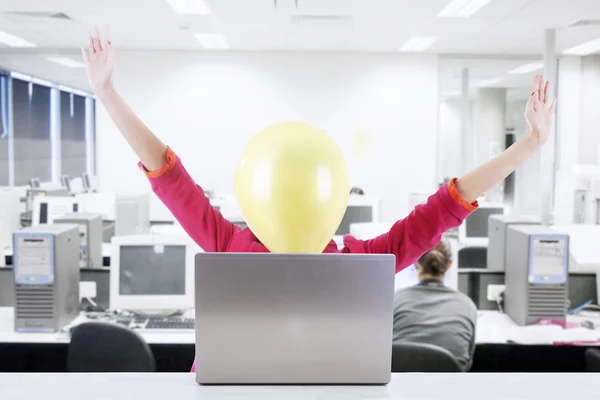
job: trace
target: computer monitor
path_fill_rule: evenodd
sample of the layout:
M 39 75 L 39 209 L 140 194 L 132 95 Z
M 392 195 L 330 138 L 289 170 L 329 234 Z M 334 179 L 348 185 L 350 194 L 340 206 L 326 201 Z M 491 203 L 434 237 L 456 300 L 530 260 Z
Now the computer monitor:
M 82 181 L 82 185 L 85 192 L 89 192 L 91 190 L 91 186 L 90 177 L 88 173 L 87 172 L 83 172 L 81 176 Z
M 348 204 L 342 220 L 335 234 L 336 235 L 343 235 L 350 234 L 350 225 L 354 223 L 365 223 L 378 222 L 379 208 L 379 199 L 368 196 L 361 196 L 353 195 L 349 197 Z
M 37 226 L 43 224 L 53 224 L 55 219 L 67 214 L 79 211 L 79 205 L 75 197 L 62 197 L 42 196 L 38 196 L 33 199 L 32 222 L 32 226 Z
M 446 242 L 450 245 L 452 256 L 452 264 L 445 274 L 444 285 L 458 291 L 458 243 L 456 239 L 446 238 Z M 395 275 L 395 289 L 396 291 L 404 288 L 414 286 L 419 283 L 418 273 L 414 264 L 413 264 Z
M 350 223 L 350 234 L 356 238 L 362 240 L 367 240 L 372 239 L 383 234 L 387 232 L 393 227 L 393 223 L 387 222 L 389 223 L 382 222 L 376 223 L 370 222 L 365 223 Z
M 459 242 L 464 246 L 485 247 L 489 244 L 488 235 L 489 219 L 491 215 L 502 214 L 506 214 L 506 207 L 500 204 L 480 204 L 478 208 L 469 216 L 467 218 L 459 228 Z
M 115 310 L 128 310 L 143 313 L 168 313 L 178 310 L 193 308 L 194 304 L 194 263 L 195 255 L 202 250 L 188 238 L 181 236 L 151 235 L 134 235 L 130 236 L 113 237 L 110 276 L 110 309 Z
M 70 182 L 70 177 L 67 175 L 62 175 L 61 178 L 61 183 L 62 187 L 66 189 L 70 192 L 71 191 Z
M 41 187 L 40 179 L 36 177 L 32 177 L 30 180 L 30 185 L 32 189 L 37 189 Z

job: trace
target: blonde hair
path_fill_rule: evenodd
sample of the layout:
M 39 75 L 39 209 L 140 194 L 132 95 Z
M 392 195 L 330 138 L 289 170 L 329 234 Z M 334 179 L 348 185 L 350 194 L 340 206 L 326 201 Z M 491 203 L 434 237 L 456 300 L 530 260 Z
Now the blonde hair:
M 428 251 L 419 258 L 417 262 L 421 268 L 422 273 L 434 276 L 440 276 L 444 274 L 452 261 L 452 255 L 449 244 L 443 239 L 435 247 Z

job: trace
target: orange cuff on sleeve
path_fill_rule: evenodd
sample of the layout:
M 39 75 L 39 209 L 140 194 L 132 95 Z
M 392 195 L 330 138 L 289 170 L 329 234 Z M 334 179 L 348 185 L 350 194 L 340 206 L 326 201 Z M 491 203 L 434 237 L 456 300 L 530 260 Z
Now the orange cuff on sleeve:
M 177 158 L 175 153 L 171 148 L 167 147 L 166 158 L 166 162 L 161 168 L 154 170 L 149 171 L 142 164 L 141 167 L 145 174 L 149 178 L 157 178 L 162 176 L 172 170 L 176 163 Z
M 456 183 L 457 178 L 453 178 L 448 184 L 449 193 L 454 200 L 461 205 L 470 212 L 472 212 L 476 210 L 478 206 L 478 202 L 469 203 L 464 199 L 460 195 L 456 187 Z

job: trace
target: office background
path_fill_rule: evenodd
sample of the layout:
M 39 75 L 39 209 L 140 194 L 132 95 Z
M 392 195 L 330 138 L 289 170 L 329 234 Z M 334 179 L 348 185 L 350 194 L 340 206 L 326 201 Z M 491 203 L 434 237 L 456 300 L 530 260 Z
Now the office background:
M 281 120 L 300 120 L 317 126 L 327 132 L 343 151 L 352 184 L 378 200 L 377 221 L 389 222 L 404 217 L 414 205 L 413 197 L 431 195 L 446 178 L 459 176 L 496 155 L 527 132 L 523 112 L 534 75 L 543 71 L 549 31 L 555 35 L 556 74 L 551 91 L 558 97 L 553 219 L 556 224 L 573 224 L 577 178 L 574 166 L 600 166 L 600 119 L 596 109 L 600 99 L 600 47 L 577 47 L 598 41 L 600 10 L 597 0 L 492 0 L 471 18 L 447 19 L 435 16 L 450 0 L 301 0 L 297 3 L 291 0 L 210 0 L 211 15 L 175 15 L 165 0 L 144 0 L 144 8 L 137 2 L 67 0 L 47 1 L 6 0 L 0 7 L 1 30 L 24 39 L 27 45 L 0 44 L 0 186 L 26 186 L 32 176 L 59 185 L 62 174 L 77 177 L 84 171 L 94 178 L 97 192 L 118 194 L 148 192 L 147 180 L 137 167 L 137 160 L 99 102 L 92 96 L 78 47 L 87 44 L 87 30 L 110 22 L 117 60 L 115 86 L 144 122 L 181 156 L 189 172 L 204 189 L 221 196 L 232 196 L 235 164 L 248 140 L 263 127 Z M 473 370 L 584 370 L 581 347 L 555 348 L 551 346 L 511 346 L 509 338 L 495 342 L 487 338 L 479 344 Z M 540 216 L 545 187 L 542 154 L 537 154 L 502 185 L 486 194 L 486 200 L 507 203 L 521 214 Z M 504 273 L 486 271 L 484 254 L 474 252 L 458 274 L 458 289 L 468 295 L 482 312 L 498 310 L 498 302 L 488 299 L 488 286 L 505 284 Z M 9 368 L 28 370 L 60 370 L 64 363 L 64 345 L 11 347 L 0 342 L 0 355 L 21 362 Z M 190 366 L 192 344 L 152 343 L 161 370 L 184 370 Z M 596 278 L 591 272 L 570 275 L 568 290 L 569 307 L 598 301 Z M 109 257 L 105 257 L 104 267 L 81 271 L 81 281 L 96 281 L 98 305 L 109 306 Z M 0 267 L 0 307 L 13 306 L 12 269 Z M 150 215 L 171 216 L 152 195 Z M 47 364 L 34 354 L 47 350 Z M 202 41 L 205 34 L 217 41 Z

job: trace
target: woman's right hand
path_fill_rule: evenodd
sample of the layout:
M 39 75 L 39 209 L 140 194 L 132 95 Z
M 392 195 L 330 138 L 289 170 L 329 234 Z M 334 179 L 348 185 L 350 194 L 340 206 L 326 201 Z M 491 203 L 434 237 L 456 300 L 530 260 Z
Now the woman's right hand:
M 89 32 L 89 49 L 81 48 L 84 61 L 86 66 L 89 82 L 96 95 L 100 95 L 113 89 L 114 57 L 114 51 L 110 42 L 108 28 L 106 30 L 106 35 L 104 43 L 100 39 L 100 35 L 97 27 L 95 27 L 93 35 Z

